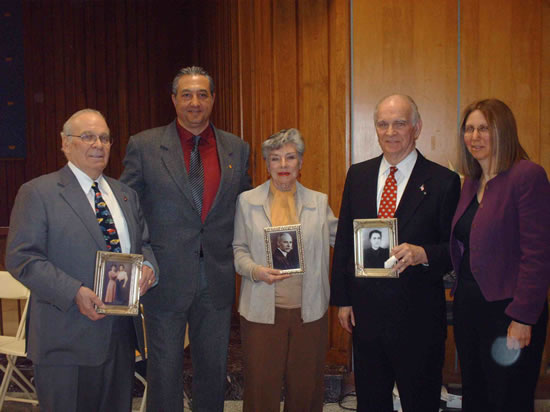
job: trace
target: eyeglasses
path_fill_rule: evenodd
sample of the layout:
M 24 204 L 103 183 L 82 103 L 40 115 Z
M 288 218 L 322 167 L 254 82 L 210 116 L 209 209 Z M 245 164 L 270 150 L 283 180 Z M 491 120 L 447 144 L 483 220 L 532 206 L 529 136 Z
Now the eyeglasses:
M 478 127 L 477 128 L 470 125 L 468 127 L 467 125 L 464 131 L 464 134 L 472 135 L 476 129 L 478 133 L 480 135 L 488 135 L 490 131 L 489 127 L 486 125 L 482 125 Z
M 67 136 L 80 138 L 83 142 L 92 145 L 99 139 L 103 145 L 111 145 L 113 142 L 113 138 L 109 135 L 100 135 L 100 136 L 93 134 L 84 134 L 80 135 L 67 135 Z

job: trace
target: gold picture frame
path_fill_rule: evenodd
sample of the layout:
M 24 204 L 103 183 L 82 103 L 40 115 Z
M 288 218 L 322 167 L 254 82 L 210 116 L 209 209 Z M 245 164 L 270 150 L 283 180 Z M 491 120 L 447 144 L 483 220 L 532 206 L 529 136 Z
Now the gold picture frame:
M 356 277 L 396 278 L 400 275 L 393 267 L 385 268 L 384 264 L 389 258 L 391 249 L 398 244 L 397 218 L 392 218 L 388 219 L 353 219 L 354 239 L 355 273 Z
M 139 314 L 139 299 L 140 293 L 138 283 L 142 273 L 143 259 L 143 255 L 135 254 L 129 254 L 98 251 L 96 255 L 96 266 L 94 282 L 94 291 L 104 304 L 103 308 L 96 306 L 96 312 L 109 315 L 121 315 L 134 316 Z
M 270 268 L 278 269 L 285 274 L 302 275 L 305 269 L 302 232 L 300 223 L 295 225 L 276 226 L 264 228 L 265 244 L 267 263 Z

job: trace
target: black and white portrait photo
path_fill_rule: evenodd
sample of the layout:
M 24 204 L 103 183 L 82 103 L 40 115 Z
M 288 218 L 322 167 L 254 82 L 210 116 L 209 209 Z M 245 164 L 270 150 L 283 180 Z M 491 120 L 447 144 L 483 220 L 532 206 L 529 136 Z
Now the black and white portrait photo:
M 303 264 L 304 259 L 301 232 L 301 225 L 296 225 L 280 226 L 264 228 L 265 236 L 267 260 L 268 266 L 280 270 L 284 273 L 303 273 L 304 269 Z
M 368 233 L 366 241 L 363 242 L 364 249 L 363 250 L 363 265 L 367 268 L 384 268 L 384 263 L 389 257 L 388 234 L 388 228 L 376 228 L 374 229 L 364 229 L 364 232 Z

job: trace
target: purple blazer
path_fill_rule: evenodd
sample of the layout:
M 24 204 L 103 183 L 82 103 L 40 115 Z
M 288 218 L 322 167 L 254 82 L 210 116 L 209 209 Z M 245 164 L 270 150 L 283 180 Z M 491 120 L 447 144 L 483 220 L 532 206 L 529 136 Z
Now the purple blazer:
M 535 324 L 547 300 L 547 292 L 550 282 L 550 191 L 550 185 L 544 169 L 535 163 L 523 159 L 510 169 L 499 174 L 487 183 L 484 196 L 472 223 L 470 238 L 470 262 L 473 275 L 486 299 L 492 301 L 513 298 L 504 312 L 511 318 L 524 323 Z M 462 243 L 453 235 L 457 220 L 462 216 L 478 190 L 479 181 L 466 178 L 452 224 L 450 251 L 454 270 L 458 274 L 464 248 Z

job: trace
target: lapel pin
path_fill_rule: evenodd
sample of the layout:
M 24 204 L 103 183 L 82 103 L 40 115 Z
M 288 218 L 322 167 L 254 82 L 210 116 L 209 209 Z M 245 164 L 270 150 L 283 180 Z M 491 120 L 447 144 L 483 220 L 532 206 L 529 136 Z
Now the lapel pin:
M 232 166 L 231 163 L 230 165 L 229 163 L 228 168 L 230 168 L 231 170 Z
M 124 195 L 123 199 L 125 202 L 129 199 L 125 196 Z
M 423 183 L 420 187 L 420 189 L 425 196 L 427 194 L 425 190 Z

